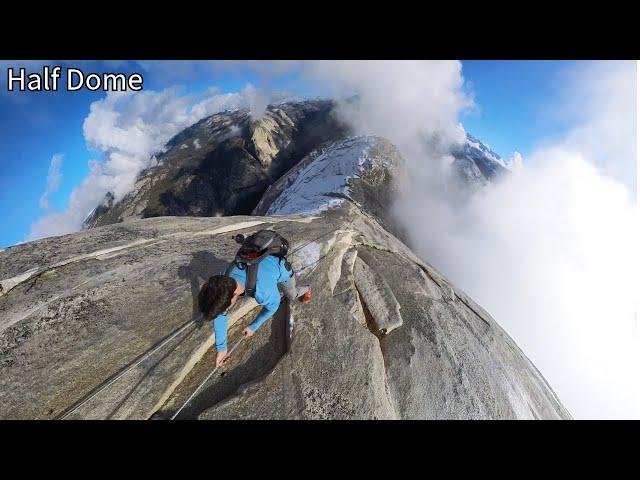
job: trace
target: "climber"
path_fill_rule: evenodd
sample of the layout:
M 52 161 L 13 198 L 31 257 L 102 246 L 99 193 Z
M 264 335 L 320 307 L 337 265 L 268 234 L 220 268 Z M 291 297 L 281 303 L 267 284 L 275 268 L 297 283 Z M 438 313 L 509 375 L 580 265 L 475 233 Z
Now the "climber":
M 227 330 L 228 322 L 227 313 L 241 296 L 252 296 L 263 308 L 253 322 L 243 330 L 243 337 L 251 337 L 259 327 L 274 315 L 280 306 L 281 296 L 279 289 L 291 301 L 300 298 L 303 303 L 309 303 L 313 294 L 308 286 L 296 287 L 296 277 L 292 267 L 285 257 L 288 249 L 288 242 L 275 232 L 268 230 L 262 230 L 246 238 L 241 235 L 234 237 L 242 245 L 236 257 L 224 273 L 210 277 L 199 292 L 198 301 L 200 310 L 206 318 L 213 318 L 216 354 L 216 367 L 220 367 L 228 358 L 227 349 Z

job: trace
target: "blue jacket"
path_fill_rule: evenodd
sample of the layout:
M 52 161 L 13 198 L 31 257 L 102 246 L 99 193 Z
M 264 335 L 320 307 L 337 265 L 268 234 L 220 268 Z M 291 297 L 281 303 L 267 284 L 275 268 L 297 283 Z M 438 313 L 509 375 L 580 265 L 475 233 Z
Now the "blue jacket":
M 248 327 L 254 332 L 266 321 L 273 316 L 279 307 L 281 298 L 277 284 L 286 282 L 293 276 L 293 271 L 286 269 L 284 260 L 274 256 L 268 256 L 259 263 L 257 275 L 255 298 L 256 302 L 264 307 L 256 318 Z M 215 336 L 215 347 L 218 352 L 227 351 L 227 337 L 228 319 L 226 313 L 222 313 L 213 320 L 213 325 Z M 244 270 L 235 267 L 230 271 L 230 276 L 239 282 L 241 285 L 246 286 L 246 269 Z

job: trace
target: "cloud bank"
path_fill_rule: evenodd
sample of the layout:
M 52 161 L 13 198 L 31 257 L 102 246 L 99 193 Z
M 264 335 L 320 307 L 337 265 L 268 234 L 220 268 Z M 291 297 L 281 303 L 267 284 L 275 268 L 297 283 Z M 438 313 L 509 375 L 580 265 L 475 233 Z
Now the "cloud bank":
M 586 62 L 564 73 L 555 103 L 548 108 L 554 119 L 564 123 L 564 136 L 541 140 L 539 149 L 525 159 L 516 151 L 510 162 L 514 173 L 462 199 L 448 188 L 449 147 L 465 138 L 459 119 L 461 112 L 473 106 L 473 97 L 466 89 L 459 61 L 363 62 L 318 61 L 310 62 L 247 63 L 265 77 L 296 72 L 326 95 L 340 99 L 340 114 L 358 133 L 383 135 L 395 143 L 407 158 L 409 182 L 394 207 L 409 232 L 414 250 L 467 292 L 497 319 L 544 375 L 575 418 L 640 418 L 640 329 L 638 323 L 638 214 L 634 204 L 636 76 L 633 62 Z M 111 95 L 93 105 L 85 124 L 86 140 L 105 156 L 105 161 L 92 163 L 91 173 L 71 196 L 68 209 L 61 217 L 49 216 L 33 227 L 32 238 L 58 231 L 74 231 L 108 189 L 122 197 L 132 186 L 138 172 L 153 162 L 149 159 L 175 133 L 197 120 L 224 107 L 253 101 L 253 115 L 260 116 L 264 104 L 249 87 L 244 95 L 221 96 L 215 90 L 192 106 L 174 91 L 152 92 L 133 97 Z
M 39 206 L 43 209 L 49 209 L 49 198 L 53 193 L 57 192 L 63 180 L 63 176 L 60 170 L 63 158 L 63 154 L 53 154 L 48 171 L 47 177 L 47 181 L 45 189 L 39 200 Z
M 635 204 L 635 65 L 631 62 L 589 62 L 568 72 L 565 93 L 556 108 L 571 113 L 573 127 L 560 139 L 547 140 L 507 179 L 478 193 L 463 208 L 435 218 L 440 235 L 425 236 L 420 251 L 488 309 L 514 338 L 550 382 L 561 399 L 576 418 L 640 418 L 640 377 L 636 374 L 640 361 L 640 332 L 638 328 L 638 303 L 640 284 L 638 277 L 638 212 Z M 412 212 L 411 218 L 416 222 L 419 212 Z M 415 232 L 426 234 L 426 227 Z
M 169 88 L 158 92 L 146 91 L 137 93 L 125 92 L 109 92 L 104 99 L 93 102 L 83 125 L 83 132 L 86 143 L 102 160 L 89 160 L 90 172 L 78 188 L 71 193 L 66 211 L 47 214 L 32 224 L 31 231 L 26 240 L 31 240 L 74 232 L 80 229 L 83 221 L 102 200 L 107 192 L 112 192 L 117 202 L 132 189 L 140 172 L 156 163 L 155 155 L 161 152 L 168 141 L 180 131 L 205 117 L 224 110 L 238 108 L 249 108 L 254 117 L 261 116 L 268 103 L 269 98 L 249 84 L 241 92 L 224 94 L 214 87 L 197 98 L 183 94 L 179 88 Z M 43 198 L 45 202 L 50 192 L 48 188 Z
M 584 62 L 561 74 L 556 102 L 546 108 L 565 129 L 560 138 L 540 139 L 540 148 L 527 159 L 517 152 L 508 161 L 513 174 L 469 196 L 462 196 L 448 188 L 448 146 L 461 140 L 463 131 L 457 124 L 460 113 L 474 104 L 465 87 L 459 62 L 312 62 L 304 67 L 309 80 L 321 82 L 341 103 L 342 116 L 359 132 L 387 136 L 399 147 L 407 160 L 410 180 L 393 208 L 408 230 L 413 249 L 471 295 L 496 318 L 545 376 L 575 418 L 640 418 L 640 329 L 638 325 L 639 280 L 638 275 L 638 213 L 634 203 L 636 168 L 636 82 L 634 62 Z
M 561 143 L 565 148 L 583 153 L 604 175 L 612 177 L 626 186 L 633 195 L 637 191 L 636 180 L 636 145 L 635 141 L 637 128 L 636 110 L 637 104 L 637 80 L 635 61 L 625 62 L 585 62 L 581 65 L 565 71 L 558 79 L 558 100 L 554 107 L 549 109 L 548 115 L 571 126 L 568 135 L 554 143 Z

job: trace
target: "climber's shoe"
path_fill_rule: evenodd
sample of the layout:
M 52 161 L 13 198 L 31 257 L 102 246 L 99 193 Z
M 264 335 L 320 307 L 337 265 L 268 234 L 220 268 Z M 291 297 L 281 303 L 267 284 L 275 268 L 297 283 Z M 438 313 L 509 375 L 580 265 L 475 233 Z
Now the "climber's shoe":
M 300 301 L 305 304 L 309 303 L 311 301 L 312 297 L 312 292 L 310 288 L 300 297 Z

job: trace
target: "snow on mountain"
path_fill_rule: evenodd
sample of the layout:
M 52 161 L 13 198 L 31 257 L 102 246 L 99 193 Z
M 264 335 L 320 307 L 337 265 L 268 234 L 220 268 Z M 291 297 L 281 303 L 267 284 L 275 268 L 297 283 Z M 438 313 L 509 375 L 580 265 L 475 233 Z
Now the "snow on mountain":
M 202 119 L 170 139 L 154 166 L 140 173 L 132 190 L 117 202 L 105 199 L 84 224 L 89 228 L 125 221 L 129 219 L 162 216 L 220 216 L 248 214 L 256 206 L 266 189 L 310 152 L 329 142 L 339 140 L 350 132 L 332 113 L 335 104 L 329 100 L 320 100 L 270 105 L 259 119 L 254 119 L 248 109 L 239 109 L 218 113 Z
M 314 215 L 340 204 L 351 195 L 350 179 L 359 177 L 361 172 L 374 170 L 379 167 L 388 167 L 387 162 L 384 158 L 370 155 L 370 149 L 376 144 L 376 136 L 359 136 L 348 138 L 331 146 L 304 167 L 294 172 L 287 180 L 289 184 L 279 197 L 273 202 L 267 211 L 266 215 L 284 215 L 297 214 Z
M 472 150 L 477 150 L 481 152 L 488 160 L 494 161 L 500 164 L 506 168 L 505 162 L 494 152 L 490 148 L 490 147 L 471 135 L 467 133 L 467 146 Z
M 260 214 L 279 215 L 298 213 L 314 214 L 341 203 L 345 197 L 359 204 L 376 205 L 377 218 L 385 217 L 386 206 L 393 198 L 381 197 L 380 190 L 392 195 L 393 188 L 370 189 L 371 181 L 378 186 L 390 180 L 391 172 L 378 168 L 369 173 L 374 176 L 363 183 L 355 180 L 369 162 L 378 163 L 384 155 L 369 153 L 373 137 L 351 137 L 344 143 L 340 142 L 354 132 L 335 117 L 334 102 L 327 100 L 272 104 L 260 119 L 253 119 L 248 110 L 238 109 L 222 112 L 202 119 L 173 137 L 167 144 L 154 165 L 141 173 L 131 191 L 116 203 L 110 192 L 85 220 L 84 225 L 88 228 L 119 222 L 129 219 L 162 216 L 210 216 L 247 214 L 253 210 Z M 467 141 L 452 153 L 454 160 L 452 166 L 464 186 L 473 190 L 487 184 L 509 169 L 509 165 L 477 138 L 467 134 Z M 286 195 L 296 196 L 296 203 L 283 198 L 272 204 L 275 193 L 286 190 Z M 268 188 L 272 191 L 262 209 L 256 208 Z M 393 158 L 397 156 L 392 147 L 385 144 L 384 150 Z
M 260 215 L 315 215 L 334 207 L 340 206 L 346 198 L 357 205 L 366 203 L 369 209 L 376 205 L 375 217 L 386 220 L 386 205 L 391 199 L 393 187 L 383 178 L 402 172 L 397 168 L 399 154 L 389 142 L 377 136 L 350 136 L 343 140 L 335 142 L 325 149 L 311 153 L 270 187 L 252 213 Z M 486 145 L 471 135 L 467 135 L 467 142 L 451 152 L 454 157 L 452 167 L 465 186 L 474 190 L 487 184 L 510 170 L 505 162 Z M 388 187 L 370 189 L 374 185 L 387 185 Z M 387 147 L 380 151 L 381 144 Z
M 523 163 L 523 159 L 521 155 L 518 151 L 515 151 L 513 155 L 508 159 L 505 162 L 507 168 L 512 171 L 516 170 L 522 167 Z
M 494 152 L 485 144 L 473 136 L 467 133 L 467 140 L 462 146 L 452 152 L 455 159 L 452 165 L 464 179 L 472 184 L 477 184 L 484 185 L 494 180 L 504 173 L 510 170 L 505 161 Z

